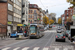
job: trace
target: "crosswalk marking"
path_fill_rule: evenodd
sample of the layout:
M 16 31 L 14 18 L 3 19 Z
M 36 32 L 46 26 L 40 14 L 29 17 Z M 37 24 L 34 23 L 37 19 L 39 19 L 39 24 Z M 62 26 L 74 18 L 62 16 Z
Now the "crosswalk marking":
M 17 50 L 21 47 L 16 47 L 18 48 L 16 48 L 12 50 Z
M 1 50 L 7 50 L 11 48 L 9 47 L 7 47 Z
M 55 50 L 59 50 L 59 48 L 55 48 Z
M 49 50 L 49 48 L 43 48 L 43 50 Z
M 41 47 L 36 47 L 32 50 L 37 50 Z
M 73 50 L 74 48 L 69 47 L 71 46 L 67 47 L 65 47 L 57 46 L 59 47 L 55 46 L 57 47 L 53 46 L 51 47 L 46 47 L 42 48 L 38 47 L 35 47 L 31 50 L 40 50 L 38 49 L 47 50 L 52 49 L 57 50 L 61 50 L 59 49 L 66 50 L 70 50 L 68 49 Z M 27 50 L 31 48 L 29 47 L 24 47 L 24 48 L 18 47 L 14 48 L 10 47 L 7 47 L 0 50 L 8 50 L 8 49 L 12 50 L 10 49 L 15 50 L 19 50 L 21 48 L 21 50 Z
M 30 47 L 26 47 L 21 50 L 28 50 L 29 48 Z
M 68 48 L 64 48 L 63 50 L 68 50 Z

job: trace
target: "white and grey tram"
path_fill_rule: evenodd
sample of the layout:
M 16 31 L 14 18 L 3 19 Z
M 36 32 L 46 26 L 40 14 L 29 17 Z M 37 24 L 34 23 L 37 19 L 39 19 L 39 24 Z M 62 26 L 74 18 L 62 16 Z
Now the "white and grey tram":
M 44 32 L 43 34 L 44 30 L 44 26 L 40 24 L 30 24 L 29 29 L 29 38 L 39 38 L 43 36 L 44 36 Z

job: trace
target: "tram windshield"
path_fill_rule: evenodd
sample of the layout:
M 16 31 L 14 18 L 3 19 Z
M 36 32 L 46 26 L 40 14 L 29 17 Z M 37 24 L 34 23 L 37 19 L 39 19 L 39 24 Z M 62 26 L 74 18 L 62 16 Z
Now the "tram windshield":
M 30 33 L 36 33 L 36 27 L 35 26 L 31 26 L 30 29 Z

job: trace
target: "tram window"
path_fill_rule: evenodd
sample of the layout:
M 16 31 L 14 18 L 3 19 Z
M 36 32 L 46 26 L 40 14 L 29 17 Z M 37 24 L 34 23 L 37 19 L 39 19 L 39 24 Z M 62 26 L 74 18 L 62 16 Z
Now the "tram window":
M 18 34 L 19 33 L 23 33 L 23 27 L 22 26 L 18 26 L 17 29 Z

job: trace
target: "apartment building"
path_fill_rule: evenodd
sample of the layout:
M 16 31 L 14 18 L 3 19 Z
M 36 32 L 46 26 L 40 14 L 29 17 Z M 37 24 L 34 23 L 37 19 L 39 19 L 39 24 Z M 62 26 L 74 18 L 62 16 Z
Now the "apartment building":
M 13 0 L 13 12 L 14 10 L 13 15 L 13 30 L 17 30 L 17 24 L 21 24 L 21 20 L 22 10 L 22 0 Z
M 8 2 L 8 14 L 7 18 L 8 20 L 7 25 L 8 23 L 7 30 L 8 30 L 7 34 L 11 33 L 13 30 L 13 11 L 14 13 L 13 8 L 14 10 L 13 5 L 13 0 L 7 0 Z
M 15 30 L 17 30 L 17 24 L 20 24 L 21 23 L 21 19 L 22 9 L 21 10 L 22 5 L 22 1 L 20 0 L 0 0 L 0 6 L 1 4 L 0 8 L 1 12 L 0 10 L 1 14 L 0 12 L 0 17 L 1 15 L 0 20 L 1 18 L 0 23 L 7 26 L 6 31 L 7 29 L 7 35 Z
M 7 0 L 0 0 L 0 36 L 6 35 L 7 31 L 7 8 L 8 10 L 7 4 Z
M 24 24 L 28 25 L 28 20 L 29 8 L 29 1 L 27 0 L 22 0 L 22 24 Z
M 33 4 L 29 4 L 29 15 L 28 20 L 29 18 L 29 24 L 32 23 L 40 23 L 40 12 L 38 6 L 39 5 Z
M 64 14 L 65 18 L 65 22 L 69 16 L 70 17 L 72 18 L 73 12 L 73 8 L 68 8 L 68 10 L 65 10 Z

